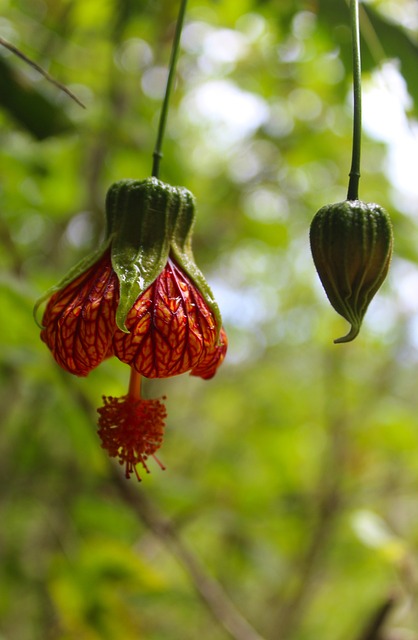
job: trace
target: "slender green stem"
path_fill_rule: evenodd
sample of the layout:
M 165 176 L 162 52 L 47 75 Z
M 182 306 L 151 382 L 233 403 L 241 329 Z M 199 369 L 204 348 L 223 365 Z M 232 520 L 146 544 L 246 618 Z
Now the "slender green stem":
M 358 0 L 351 0 L 350 10 L 351 14 L 352 47 L 353 59 L 353 93 L 354 103 L 353 126 L 352 162 L 351 166 L 347 200 L 357 200 L 360 175 L 361 135 L 362 124 L 361 123 L 361 65 L 360 42 L 359 17 L 359 9 Z
M 181 36 L 187 4 L 187 0 L 181 0 L 171 54 L 169 66 L 169 70 L 164 98 L 160 116 L 156 143 L 153 154 L 153 159 L 152 176 L 159 178 L 160 162 L 163 156 L 162 151 L 162 146 L 166 125 L 171 91 L 175 75 L 176 66 L 179 50 Z

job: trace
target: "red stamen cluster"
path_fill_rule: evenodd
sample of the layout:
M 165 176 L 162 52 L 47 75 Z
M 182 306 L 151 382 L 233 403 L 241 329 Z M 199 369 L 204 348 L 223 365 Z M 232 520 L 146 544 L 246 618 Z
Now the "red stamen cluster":
M 137 480 L 142 481 L 135 466 L 140 463 L 148 474 L 149 469 L 146 463 L 147 457 L 152 456 L 163 470 L 165 468 L 154 454 L 162 444 L 167 413 L 163 403 L 156 399 L 134 399 L 128 395 L 119 398 L 109 397 L 103 397 L 104 406 L 98 409 L 99 417 L 98 423 L 99 427 L 98 434 L 102 441 L 102 447 L 108 451 L 110 457 L 119 458 L 119 463 L 125 466 L 125 476 L 129 479 L 131 474 L 135 473 Z

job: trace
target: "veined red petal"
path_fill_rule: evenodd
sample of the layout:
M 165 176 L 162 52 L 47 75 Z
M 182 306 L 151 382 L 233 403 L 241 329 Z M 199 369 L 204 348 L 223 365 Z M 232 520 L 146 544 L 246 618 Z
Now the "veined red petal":
M 149 378 L 160 378 L 174 376 L 188 371 L 197 365 L 207 352 L 212 352 L 217 342 L 217 329 L 214 317 L 199 291 L 183 271 L 177 266 L 173 260 L 169 259 L 164 269 L 154 282 L 138 299 L 128 315 L 126 325 L 130 333 L 126 334 L 119 330 L 115 332 L 113 342 L 115 355 L 122 361 L 134 367 L 138 373 Z
M 105 358 L 113 354 L 112 339 L 116 326 L 115 315 L 119 297 L 119 287 L 117 278 L 111 266 L 110 253 L 106 252 L 103 257 L 68 285 L 54 294 L 48 302 L 42 321 L 44 327 L 41 333 L 41 338 L 48 346 L 59 365 L 70 373 L 80 376 L 85 376 Z
M 191 375 L 200 377 L 206 380 L 211 378 L 215 375 L 218 368 L 222 363 L 226 354 L 228 344 L 226 332 L 221 328 L 218 344 L 215 345 L 210 348 L 206 349 L 205 354 L 195 367 L 191 371 Z

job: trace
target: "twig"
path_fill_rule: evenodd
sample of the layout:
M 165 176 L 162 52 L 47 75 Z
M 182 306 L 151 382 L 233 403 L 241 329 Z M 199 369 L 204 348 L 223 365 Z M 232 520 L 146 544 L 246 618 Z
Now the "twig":
M 0 37 L 0 44 L 6 48 L 28 64 L 42 75 L 46 80 L 54 85 L 64 92 L 80 106 L 85 109 L 86 107 L 78 97 L 69 89 L 64 85 L 55 79 L 45 70 L 39 65 L 35 62 L 26 56 L 23 52 L 13 45 L 4 39 L 5 38 Z
M 121 498 L 137 515 L 150 532 L 167 547 L 183 567 L 196 591 L 217 623 L 226 631 L 233 640 L 265 640 L 238 611 L 227 594 L 217 580 L 211 577 L 195 555 L 182 540 L 178 534 L 172 521 L 166 517 L 136 484 L 129 482 L 121 472 L 118 464 L 109 459 L 109 470 L 113 483 Z M 88 397 L 74 383 L 73 378 L 60 369 L 61 376 L 76 403 L 89 419 L 95 420 L 96 414 Z M 279 637 L 275 634 L 275 640 Z
M 319 581 L 324 563 L 323 559 L 331 543 L 337 520 L 344 506 L 342 484 L 346 466 L 347 444 L 346 434 L 349 421 L 345 399 L 341 389 L 343 354 L 332 352 L 327 353 L 324 362 L 324 380 L 325 394 L 324 421 L 327 427 L 328 445 L 323 455 L 317 486 L 312 493 L 315 503 L 315 522 L 305 550 L 293 568 L 293 575 L 298 575 L 298 581 L 291 596 L 286 597 L 280 590 L 276 595 L 275 600 L 281 603 L 273 620 L 271 633 L 280 628 L 280 640 L 286 640 L 293 638 L 309 604 L 315 595 L 317 582 Z
M 303 618 L 305 611 L 315 594 L 315 584 L 318 580 L 321 572 L 322 560 L 328 548 L 334 532 L 335 523 L 341 510 L 341 498 L 337 487 L 332 487 L 325 489 L 323 494 L 319 496 L 317 511 L 317 522 L 313 530 L 304 554 L 296 565 L 294 570 L 298 576 L 298 583 L 290 599 L 286 602 L 280 593 L 278 597 L 284 603 L 278 607 L 278 611 L 273 621 L 271 633 L 276 633 L 280 628 L 280 640 L 287 640 L 293 637 Z
M 381 632 L 389 614 L 396 602 L 396 598 L 391 594 L 373 613 L 370 620 L 367 623 L 365 628 L 359 636 L 358 640 L 382 640 Z
M 178 535 L 171 521 L 163 515 L 145 494 L 136 485 L 130 484 L 119 471 L 118 465 L 111 463 L 112 477 L 115 485 L 122 499 L 134 510 L 145 525 L 173 554 L 186 571 L 195 589 L 218 624 L 220 624 L 234 640 L 263 640 L 263 638 L 237 610 L 219 583 L 207 573 L 199 561 Z

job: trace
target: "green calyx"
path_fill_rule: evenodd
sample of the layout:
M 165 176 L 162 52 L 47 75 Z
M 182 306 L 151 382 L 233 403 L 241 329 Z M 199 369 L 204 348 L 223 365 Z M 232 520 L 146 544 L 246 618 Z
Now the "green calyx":
M 221 324 L 220 312 L 207 282 L 195 263 L 191 247 L 191 235 L 195 218 L 195 201 L 193 195 L 184 187 L 173 187 L 152 176 L 143 181 L 125 180 L 116 183 L 109 189 L 106 199 L 106 207 L 108 227 L 108 235 L 113 238 L 111 242 L 111 253 L 112 265 L 118 277 L 120 286 L 120 300 L 116 315 L 116 321 L 119 328 L 126 331 L 125 323 L 127 315 L 139 296 L 151 285 L 163 270 L 170 255 L 197 286 L 216 319 L 220 331 Z
M 358 334 L 368 306 L 387 275 L 392 253 L 393 239 L 392 225 L 388 213 L 376 203 L 367 203 L 357 200 L 348 200 L 343 202 L 324 206 L 317 212 L 312 221 L 310 229 L 310 241 L 312 254 L 316 269 L 329 300 L 334 309 L 352 325 L 347 335 L 334 341 L 336 343 L 348 342 L 354 339 Z
M 197 266 L 194 259 L 192 248 L 192 235 L 195 219 L 194 196 L 183 188 L 183 192 L 188 196 L 188 201 L 184 200 L 183 205 L 178 209 L 171 240 L 170 248 L 172 256 L 182 269 L 190 278 L 199 290 L 208 306 L 211 310 L 214 316 L 219 334 L 222 324 L 221 314 L 212 292 L 203 274 Z
M 128 314 L 138 298 L 155 280 L 162 272 L 170 255 L 190 278 L 197 287 L 214 315 L 219 331 L 221 327 L 220 312 L 205 278 L 194 262 L 191 246 L 191 237 L 195 216 L 195 201 L 193 195 L 184 187 L 173 187 L 152 176 L 142 181 L 134 180 L 122 180 L 112 185 L 108 191 L 106 198 L 106 210 L 107 224 L 106 237 L 100 248 L 77 264 L 59 283 L 46 292 L 36 304 L 35 314 L 43 301 L 56 291 L 62 289 L 96 262 L 110 246 L 112 266 L 118 278 L 120 287 L 120 299 L 116 314 L 116 324 L 122 331 L 127 332 L 125 323 Z
M 143 181 L 123 180 L 111 185 L 106 197 L 107 232 L 111 239 L 111 256 L 112 266 L 118 277 L 120 288 L 120 299 L 116 314 L 116 322 L 119 328 L 126 332 L 125 322 L 127 316 L 137 299 L 154 281 L 162 271 L 167 261 L 170 247 L 170 239 L 173 229 L 173 220 L 185 196 L 183 188 L 174 188 L 159 181 L 155 177 Z

